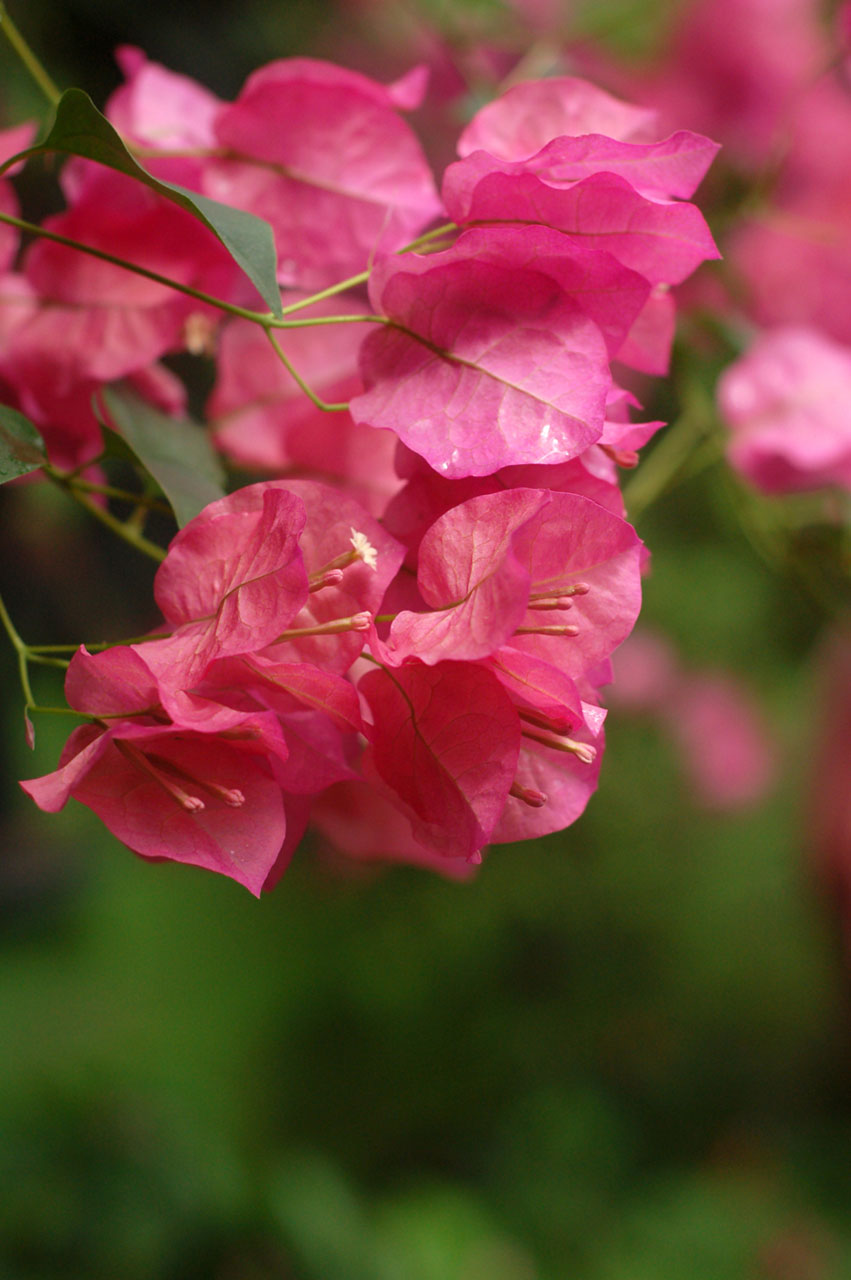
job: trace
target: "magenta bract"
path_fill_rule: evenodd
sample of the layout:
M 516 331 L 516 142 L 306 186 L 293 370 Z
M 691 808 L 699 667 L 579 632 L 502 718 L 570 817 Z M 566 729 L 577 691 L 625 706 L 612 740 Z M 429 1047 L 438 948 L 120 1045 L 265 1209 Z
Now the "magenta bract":
M 364 767 L 371 771 L 389 788 L 395 801 L 409 817 L 415 837 L 428 848 L 447 857 L 472 858 L 489 841 L 507 798 L 514 776 L 520 742 L 519 721 L 513 707 L 496 678 L 482 667 L 450 661 L 431 668 L 417 663 L 391 672 L 378 670 L 366 674 L 359 685 L 373 713 L 374 727 Z
M 234 104 L 223 108 L 214 124 L 218 142 L 234 156 L 210 163 L 205 170 L 205 191 L 214 198 L 252 211 L 271 223 L 279 246 L 281 283 L 295 287 L 320 288 L 365 269 L 376 254 L 394 251 L 410 241 L 441 212 L 433 179 L 416 137 L 399 115 L 393 92 L 364 76 L 319 61 L 297 58 L 275 62 L 252 74 Z M 410 100 L 403 85 L 401 98 Z

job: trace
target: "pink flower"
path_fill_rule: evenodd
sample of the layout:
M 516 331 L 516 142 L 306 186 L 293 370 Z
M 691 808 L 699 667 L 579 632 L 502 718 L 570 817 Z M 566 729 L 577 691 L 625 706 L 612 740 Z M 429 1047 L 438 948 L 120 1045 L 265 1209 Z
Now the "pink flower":
M 281 489 L 304 504 L 306 521 L 300 544 L 311 588 L 302 608 L 288 625 L 290 637 L 274 644 L 265 653 L 276 662 L 309 662 L 333 673 L 344 673 L 353 665 L 368 638 L 368 617 L 378 612 L 388 586 L 396 575 L 405 553 L 401 545 L 353 497 L 333 487 L 308 480 L 268 481 L 256 489 Z M 308 634 L 297 635 L 300 628 Z
M 480 110 L 462 133 L 458 142 L 458 154 L 463 157 L 479 149 L 506 161 L 526 160 L 555 138 L 602 134 L 606 139 L 644 143 L 656 135 L 656 112 L 624 102 L 589 82 L 575 77 L 554 77 L 517 84 Z
M 567 237 L 543 227 L 467 231 L 447 252 L 387 261 L 374 270 L 370 286 L 374 307 L 392 322 L 367 336 L 361 351 L 361 371 L 367 391 L 350 403 L 354 420 L 390 429 L 440 473 L 453 478 L 488 474 L 510 464 L 562 462 L 576 456 L 601 436 L 611 379 L 608 367 L 650 292 L 646 281 L 605 253 L 577 249 Z
M 430 850 L 414 838 L 410 824 L 399 807 L 381 792 L 363 781 L 337 783 L 322 794 L 311 810 L 311 824 L 332 852 L 359 862 L 398 862 L 427 868 L 453 880 L 469 879 L 478 870 L 475 862 L 441 855 Z
M 474 660 L 490 656 L 506 645 L 538 658 L 575 677 L 608 656 L 631 629 L 640 606 L 640 542 L 628 523 L 578 494 L 518 488 L 472 498 L 440 516 L 420 543 L 417 578 L 421 596 L 432 612 L 400 612 L 391 626 L 384 657 L 395 664 L 413 657 L 430 664 L 448 659 Z
M 40 304 L 12 339 L 8 359 L 36 364 L 44 354 L 50 358 L 64 387 L 88 379 L 107 382 L 143 368 L 167 352 L 183 346 L 186 319 L 200 304 L 162 285 L 64 245 L 42 240 L 31 245 L 23 261 L 24 274 Z M 216 238 L 188 214 L 121 173 L 93 166 L 73 207 L 44 223 L 50 230 L 102 250 L 183 283 L 228 296 L 238 269 Z
M 155 578 L 154 593 L 165 620 L 175 629 L 170 636 L 134 646 L 166 692 L 193 688 L 214 659 L 256 651 L 271 643 L 290 623 L 308 598 L 308 582 L 299 543 L 306 516 L 301 499 L 280 489 L 255 484 L 209 505 L 177 534 Z
M 258 896 L 279 855 L 286 831 L 283 797 L 274 773 L 277 762 L 286 760 L 287 750 L 276 716 L 269 712 L 243 713 L 219 708 L 206 724 L 196 720 L 191 727 L 169 718 L 158 704 L 156 682 L 139 656 L 128 649 L 115 649 L 93 656 L 80 649 L 69 669 L 67 694 L 71 706 L 102 719 L 74 730 L 67 742 L 55 772 L 20 784 L 42 809 L 52 813 L 60 810 L 71 796 L 88 806 L 121 841 L 144 858 L 185 862 L 230 876 Z
M 675 696 L 667 706 L 666 721 L 683 759 L 696 801 L 706 808 L 729 811 L 752 805 L 764 797 L 774 779 L 776 768 L 776 753 L 757 707 L 745 687 L 738 681 L 724 674 L 692 673 L 681 678 Z
M 664 66 L 645 85 L 645 97 L 659 107 L 667 118 L 716 135 L 742 165 L 751 167 L 767 160 L 780 128 L 788 123 L 789 103 L 827 61 L 827 51 L 814 0 L 700 0 L 683 7 Z
M 695 801 L 704 808 L 724 811 L 742 808 L 762 800 L 775 779 L 778 754 L 761 711 L 745 684 L 731 673 L 682 668 L 670 644 L 663 637 L 642 630 L 633 633 L 614 657 L 615 678 L 608 700 L 616 709 L 652 715 L 670 735 Z
M 851 423 L 844 408 L 851 400 L 851 350 L 807 328 L 786 328 L 767 332 L 758 337 L 746 354 L 727 368 L 718 384 L 719 409 L 732 434 L 727 454 L 733 466 L 758 488 L 768 493 L 783 493 L 835 485 L 851 490 Z
M 116 58 L 127 82 L 114 92 L 107 103 L 105 113 L 123 137 L 147 150 L 162 152 L 211 152 L 218 146 L 213 123 L 224 104 L 211 92 L 196 82 L 147 59 L 142 50 L 131 46 L 123 46 L 116 50 Z M 161 179 L 196 190 L 200 187 L 203 170 L 208 158 L 202 155 L 150 156 L 143 153 L 141 159 L 146 169 Z
M 375 670 L 362 677 L 359 687 L 372 711 L 374 722 L 363 767 L 366 776 L 380 783 L 410 821 L 415 838 L 428 849 L 445 857 L 473 859 L 492 837 L 514 779 L 520 743 L 519 722 L 516 711 L 494 676 L 482 667 L 450 661 L 430 668 L 416 662 L 393 671 Z
M 569 737 L 538 721 L 526 719 L 522 725 L 521 749 L 512 794 L 519 798 L 507 804 L 492 836 L 494 842 L 508 842 L 532 838 L 560 830 L 573 823 L 581 815 L 597 785 L 604 747 L 603 723 L 607 712 L 594 704 L 582 703 L 583 718 L 579 726 L 571 731 Z
M 234 104 L 222 108 L 215 122 L 217 141 L 233 155 L 206 166 L 204 182 L 208 196 L 252 211 L 272 223 L 280 252 L 279 277 L 283 285 L 309 289 L 322 288 L 365 269 L 377 254 L 391 252 L 409 242 L 440 213 L 440 203 L 420 145 L 397 111 L 412 106 L 417 83 L 408 78 L 388 88 L 358 73 L 305 57 L 276 61 L 251 74 Z

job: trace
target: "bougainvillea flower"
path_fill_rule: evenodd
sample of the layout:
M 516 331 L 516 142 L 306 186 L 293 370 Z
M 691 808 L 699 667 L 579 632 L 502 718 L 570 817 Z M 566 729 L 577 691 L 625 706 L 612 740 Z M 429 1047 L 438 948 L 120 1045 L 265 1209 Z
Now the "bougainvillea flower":
M 113 380 L 146 366 L 166 352 L 183 346 L 184 323 L 201 305 L 174 290 L 95 257 L 44 239 L 30 246 L 22 266 L 42 305 L 33 318 L 15 337 L 14 350 L 24 357 L 51 350 L 69 380 Z M 49 230 L 107 252 L 175 280 L 226 297 L 239 270 L 219 241 L 190 215 L 133 180 L 112 170 L 99 168 L 85 184 L 79 200 L 64 213 L 44 221 Z
M 96 458 L 103 452 L 103 435 L 94 407 L 103 383 L 89 379 L 68 382 L 68 369 L 58 368 L 54 351 L 29 350 L 26 355 L 18 349 L 16 359 L 10 363 L 8 377 L 16 389 L 21 409 L 37 427 L 44 440 L 50 462 L 59 467 L 72 471 Z M 127 375 L 126 384 L 144 400 L 167 413 L 175 415 L 185 412 L 186 392 L 183 383 L 163 365 L 156 364 Z
M 478 868 L 474 862 L 452 857 L 445 857 L 426 848 L 413 837 L 410 823 L 399 808 L 383 793 L 361 780 L 339 782 L 324 792 L 311 807 L 311 825 L 323 840 L 319 851 L 328 855 L 341 855 L 359 862 L 398 862 L 427 868 L 453 880 L 465 880 L 475 875 Z
M 282 489 L 254 484 L 209 505 L 176 535 L 154 581 L 154 595 L 166 621 L 175 629 L 170 636 L 145 642 L 135 648 L 166 690 L 192 689 L 213 659 L 260 650 L 284 631 L 308 598 L 308 583 L 299 542 L 306 518 L 302 500 Z
M 648 714 L 663 726 L 676 748 L 677 757 L 696 803 L 707 809 L 734 810 L 760 801 L 776 777 L 778 752 L 760 707 L 744 682 L 728 671 L 690 670 L 681 665 L 670 643 L 663 637 L 643 629 L 633 633 L 615 656 L 615 679 L 608 699 L 616 710 Z
M 584 715 L 579 689 L 572 679 L 552 664 L 533 655 L 506 646 L 487 660 L 487 667 L 493 671 L 522 715 L 532 711 L 545 718 L 549 727 L 556 733 L 570 733 L 584 724 Z
M 69 669 L 69 700 L 82 711 L 81 702 L 95 715 L 111 718 L 73 730 L 55 772 L 20 784 L 42 809 L 52 813 L 60 810 L 71 796 L 88 806 L 123 843 L 143 857 L 189 863 L 230 876 L 258 895 L 281 850 L 286 831 L 283 796 L 274 776 L 274 762 L 286 760 L 287 750 L 276 716 L 269 712 L 246 714 L 228 710 L 211 733 L 172 723 L 156 702 L 156 683 L 137 653 L 119 648 L 94 656 L 81 651 Z
M 383 517 L 383 526 L 407 547 L 406 564 L 415 571 L 420 542 L 429 528 L 441 515 L 471 498 L 504 490 L 530 488 L 579 493 L 621 517 L 625 515 L 623 500 L 611 460 L 595 445 L 577 458 L 561 464 L 506 467 L 490 476 L 449 479 L 437 473 L 416 454 L 400 443 L 397 453 L 397 471 L 407 479 L 404 487 L 388 504 Z
M 411 821 L 414 837 L 433 851 L 448 857 L 473 858 L 488 843 L 505 805 L 514 777 L 520 743 L 519 719 L 513 705 L 494 675 L 481 666 L 449 661 L 430 668 L 416 662 L 393 671 L 375 670 L 362 677 L 358 685 L 372 712 L 374 723 L 363 765 L 365 776 L 383 782 L 393 800 Z
M 644 307 L 633 324 L 618 354 L 618 361 L 631 368 L 652 375 L 663 375 L 668 372 L 676 322 L 674 298 L 666 285 L 653 288 Z
M 526 172 L 534 174 L 552 186 L 565 187 L 602 173 L 618 176 L 643 195 L 659 200 L 688 199 L 700 184 L 719 149 L 719 144 L 702 135 L 688 131 L 680 131 L 658 141 L 644 143 L 621 141 L 599 133 L 554 137 L 532 155 L 512 161 L 500 156 L 491 156 L 491 164 L 500 172 Z M 463 191 L 469 184 L 470 179 L 482 166 L 482 150 L 466 153 L 459 172 L 468 175 L 462 186 Z
M 748 220 L 733 231 L 727 255 L 746 285 L 750 315 L 763 327 L 810 325 L 839 342 L 851 345 L 851 307 L 847 304 L 851 291 L 851 226 L 848 219 L 849 195 L 838 201 L 824 202 L 809 191 L 805 197 Z
M 368 623 L 334 630 L 339 621 L 376 613 L 387 589 L 401 565 L 405 549 L 349 494 L 311 480 L 269 481 L 256 488 L 282 488 L 303 503 L 307 517 L 300 544 L 312 588 L 301 609 L 288 626 L 289 631 L 312 630 L 317 634 L 293 635 L 266 652 L 266 657 L 279 662 L 308 662 L 334 673 L 343 674 L 355 662 L 366 640 Z
M 419 80 L 404 79 L 397 87 L 386 87 L 358 73 L 305 57 L 276 61 L 252 74 L 234 103 L 222 109 L 214 125 L 219 144 L 234 155 L 207 166 L 204 189 L 213 198 L 250 210 L 271 223 L 279 247 L 279 278 L 282 284 L 311 289 L 324 287 L 365 269 L 377 254 L 391 252 L 410 242 L 441 210 L 431 173 L 416 137 L 397 112 L 412 105 Z
M 580 816 L 597 786 L 604 745 L 603 723 L 606 712 L 593 704 L 583 703 L 584 723 L 567 739 L 547 729 L 537 729 L 529 723 L 524 724 L 514 786 L 516 798 L 507 804 L 492 836 L 494 842 L 507 842 L 540 836 L 565 828 Z
M 383 657 L 395 664 L 414 657 L 429 664 L 451 658 L 473 660 L 493 654 L 506 645 L 538 657 L 575 677 L 608 656 L 632 629 L 640 604 L 641 543 L 630 524 L 581 495 L 520 488 L 484 495 L 460 504 L 440 517 L 419 544 L 418 585 L 429 612 L 401 612 L 393 622 Z
M 353 684 L 342 677 L 308 663 L 294 664 L 274 662 L 260 653 L 212 663 L 198 692 L 201 696 L 222 701 L 243 710 L 269 710 L 275 713 L 283 729 L 288 751 L 287 760 L 276 763 L 275 776 L 285 793 L 298 795 L 313 795 L 340 780 L 357 776 L 351 764 L 358 752 L 358 736 L 363 730 L 359 699 Z
M 746 353 L 725 371 L 718 384 L 719 409 L 732 434 L 728 449 L 729 461 L 755 486 L 767 493 L 782 493 L 835 485 L 851 490 L 851 427 L 845 407 L 851 399 L 851 350 L 808 328 L 784 328 L 761 334 Z
M 458 142 L 458 153 L 462 158 L 479 149 L 507 161 L 524 160 L 538 152 L 554 138 L 597 134 L 609 139 L 645 143 L 656 136 L 657 118 L 654 111 L 624 102 L 589 82 L 575 77 L 553 77 L 536 81 L 527 81 L 513 86 L 479 111 L 463 131 Z
M 587 248 L 604 250 L 654 284 L 678 284 L 692 273 L 701 262 L 720 256 L 701 212 L 690 202 L 653 199 L 636 190 L 626 178 L 605 171 L 593 173 L 577 182 L 555 182 L 547 171 L 530 172 L 526 162 L 503 163 L 480 151 L 449 167 L 444 178 L 443 193 L 449 215 L 459 224 L 543 224 L 577 238 Z
M 665 718 L 687 775 L 695 801 L 706 808 L 728 811 L 751 805 L 764 798 L 776 775 L 777 753 L 761 714 L 747 688 L 737 679 L 724 673 L 687 673 L 679 679 L 674 696 L 666 706 Z
M 204 154 L 169 156 L 168 152 L 212 152 L 218 145 L 213 123 L 223 104 L 219 98 L 199 83 L 147 59 L 142 50 L 132 46 L 120 46 L 114 56 L 127 80 L 109 98 L 104 112 L 122 136 L 143 149 L 139 158 L 147 169 L 161 179 L 198 190 L 206 158 Z M 151 151 L 164 154 L 150 155 Z
M 361 369 L 366 391 L 350 403 L 354 420 L 389 429 L 440 473 L 453 478 L 488 474 L 510 464 L 561 462 L 573 457 L 600 438 L 611 377 L 607 366 L 648 297 L 648 283 L 606 253 L 577 250 L 567 237 L 544 228 L 467 231 L 449 251 L 425 257 L 408 256 L 380 264 L 373 273 L 371 290 L 374 306 L 392 322 L 367 336 L 361 351 Z

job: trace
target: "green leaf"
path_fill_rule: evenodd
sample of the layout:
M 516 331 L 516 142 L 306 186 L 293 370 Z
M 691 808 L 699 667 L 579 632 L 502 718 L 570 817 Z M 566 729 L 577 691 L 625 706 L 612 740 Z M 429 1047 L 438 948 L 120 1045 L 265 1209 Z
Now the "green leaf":
M 14 159 L 55 152 L 87 158 L 130 176 L 190 213 L 213 232 L 254 285 L 272 312 L 279 318 L 283 313 L 276 273 L 276 253 L 273 233 L 268 223 L 255 215 L 217 202 L 173 184 L 157 180 L 136 162 L 121 137 L 84 91 L 72 87 L 64 93 L 57 106 L 55 120 L 46 138 Z
M 162 489 L 174 511 L 178 524 L 182 527 L 211 502 L 224 496 L 223 469 L 203 427 L 189 420 L 170 417 L 121 387 L 111 386 L 102 391 L 103 401 L 113 423 L 126 443 Z
M 43 441 L 35 426 L 22 414 L 7 406 L 0 405 L 0 484 L 39 468 L 47 461 Z

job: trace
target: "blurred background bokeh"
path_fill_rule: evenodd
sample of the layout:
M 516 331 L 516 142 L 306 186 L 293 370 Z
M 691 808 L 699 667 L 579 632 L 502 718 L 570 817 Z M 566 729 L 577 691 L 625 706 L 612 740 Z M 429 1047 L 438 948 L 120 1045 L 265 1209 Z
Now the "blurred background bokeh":
M 654 493 L 653 476 L 670 471 L 662 433 L 632 483 L 637 527 L 653 553 L 638 644 L 623 654 L 621 698 L 614 689 L 600 789 L 575 827 L 539 842 L 494 849 L 469 884 L 447 882 L 421 870 L 351 865 L 308 838 L 278 889 L 258 902 L 235 883 L 184 866 L 147 864 L 124 849 L 76 803 L 57 818 L 36 811 L 15 782 L 53 769 L 68 724 L 41 715 L 34 755 L 24 741 L 14 652 L 0 643 L 4 721 L 0 823 L 0 1280 L 840 1280 L 851 1275 L 851 1064 L 841 868 L 825 872 L 826 775 L 847 805 L 830 830 L 851 858 L 851 734 L 836 705 L 849 686 L 849 663 L 835 637 L 834 531 L 800 508 L 779 557 L 772 503 L 747 492 L 713 451 Z M 123 42 L 233 98 L 249 71 L 277 56 L 324 55 L 388 80 L 420 57 L 432 57 L 446 96 L 420 123 L 437 165 L 451 155 L 451 133 L 506 75 L 567 70 L 592 75 L 617 92 L 663 55 L 690 4 L 643 0 L 511 4 L 488 0 L 397 4 L 211 0 L 194 14 L 171 1 L 13 0 L 8 8 L 61 87 L 80 84 L 101 104 L 120 79 L 111 50 Z M 2 591 L 22 633 L 34 642 L 137 633 L 151 623 L 150 572 L 52 492 L 30 483 L 2 491 Z M 676 419 L 687 393 L 710 413 L 719 360 L 711 342 L 686 322 L 669 382 L 647 390 L 649 416 Z M 0 46 L 5 123 L 42 113 L 42 104 L 8 49 Z M 713 227 L 742 198 L 743 172 L 729 164 L 697 196 Z M 829 30 L 836 7 L 798 4 Z

